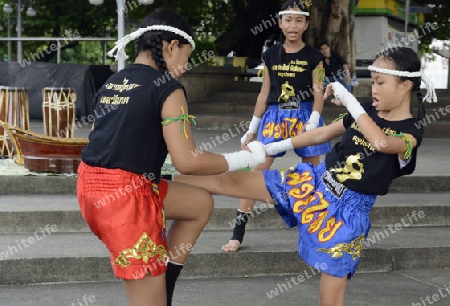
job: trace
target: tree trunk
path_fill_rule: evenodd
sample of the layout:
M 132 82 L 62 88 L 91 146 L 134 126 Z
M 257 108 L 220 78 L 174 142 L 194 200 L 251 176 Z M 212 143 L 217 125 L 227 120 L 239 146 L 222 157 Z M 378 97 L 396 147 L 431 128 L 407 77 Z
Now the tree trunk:
M 348 34 L 346 20 L 347 22 L 348 9 L 350 0 L 333 0 L 331 3 L 330 13 L 330 17 L 328 21 L 327 33 L 325 38 L 330 44 L 331 50 L 338 50 L 345 51 L 345 44 L 344 42 Z
M 355 10 L 359 0 L 337 0 L 327 1 L 324 0 L 320 1 L 314 1 L 314 4 L 311 8 L 311 14 L 308 41 L 312 46 L 318 48 L 320 43 L 327 42 L 330 46 L 332 50 L 338 52 L 348 62 L 350 70 L 353 71 L 356 63 L 356 46 L 354 37 L 355 23 Z
M 307 41 L 311 46 L 315 47 L 319 47 L 319 44 L 327 40 L 324 37 L 327 30 L 328 21 L 330 13 L 330 6 L 324 1 L 315 1 L 313 6 L 310 9 L 310 24 L 307 33 Z
M 261 53 L 265 42 L 269 37 L 275 33 L 278 26 L 276 15 L 278 11 L 278 5 L 277 1 L 269 0 L 231 0 L 236 13 L 236 18 L 232 28 L 221 36 L 215 42 L 219 56 L 226 56 L 229 52 L 234 51 L 236 56 L 246 56 L 252 58 L 261 58 Z

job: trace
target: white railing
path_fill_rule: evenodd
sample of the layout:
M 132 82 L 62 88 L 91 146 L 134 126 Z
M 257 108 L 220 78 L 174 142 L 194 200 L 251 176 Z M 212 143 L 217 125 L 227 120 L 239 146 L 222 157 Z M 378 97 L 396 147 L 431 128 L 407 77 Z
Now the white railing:
M 19 37 L 21 38 L 13 37 L 0 37 L 0 41 L 5 41 L 9 42 L 14 41 L 57 41 L 57 49 L 56 47 L 57 55 L 57 63 L 61 63 L 61 46 L 64 45 L 60 42 L 64 42 L 67 44 L 74 41 L 97 41 L 102 43 L 103 53 L 103 64 L 107 63 L 106 62 L 106 42 L 111 41 L 115 41 L 118 39 L 111 37 L 106 38 L 104 37 Z

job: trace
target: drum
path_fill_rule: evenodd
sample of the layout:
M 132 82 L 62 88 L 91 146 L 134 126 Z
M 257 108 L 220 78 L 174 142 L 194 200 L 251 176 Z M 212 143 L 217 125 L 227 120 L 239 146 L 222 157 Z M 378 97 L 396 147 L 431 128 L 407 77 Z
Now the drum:
M 11 126 L 19 127 L 25 130 L 29 130 L 29 107 L 28 92 L 27 88 L 15 87 L 0 86 L 0 120 Z M 0 156 L 7 156 L 11 159 L 13 156 L 13 146 L 10 137 L 2 127 L 0 127 Z
M 42 105 L 43 111 L 44 135 L 65 138 L 73 138 L 75 129 L 76 104 L 76 94 L 74 88 L 57 88 L 47 87 L 42 89 L 43 103 Z

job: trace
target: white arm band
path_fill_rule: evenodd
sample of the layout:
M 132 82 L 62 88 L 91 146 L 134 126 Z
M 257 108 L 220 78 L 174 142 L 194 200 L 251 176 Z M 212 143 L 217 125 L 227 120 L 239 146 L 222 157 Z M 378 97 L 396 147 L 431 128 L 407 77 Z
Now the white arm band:
M 338 82 L 334 82 L 333 85 L 332 85 L 335 97 L 341 101 L 343 105 L 347 108 L 348 111 L 356 121 L 359 116 L 366 113 L 364 109 L 353 95 L 349 92 L 347 90 L 342 84 Z
M 320 115 L 317 111 L 313 111 L 310 116 L 310 117 L 308 121 L 309 122 L 306 126 L 306 131 L 308 131 L 317 128 L 317 126 L 319 123 Z
M 252 152 L 246 150 L 242 150 L 237 152 L 229 153 L 222 154 L 225 158 L 228 164 L 228 171 L 232 171 L 248 167 L 252 168 L 256 166 L 265 162 L 266 156 L 266 152 L 263 144 L 255 141 L 248 144 L 248 146 Z
M 248 129 L 248 133 L 252 133 L 254 134 L 258 132 L 258 130 L 261 120 L 262 119 L 255 116 L 253 116 Z
M 258 130 L 261 120 L 262 119 L 255 116 L 253 116 L 251 121 L 249 127 L 248 131 L 245 133 L 241 139 L 241 144 L 245 144 L 247 140 L 247 134 L 252 133 L 252 134 L 256 134 L 258 131 Z
M 278 154 L 279 153 L 294 149 L 292 142 L 290 138 L 280 141 L 271 143 L 267 145 L 265 145 L 265 149 L 268 155 L 273 156 Z

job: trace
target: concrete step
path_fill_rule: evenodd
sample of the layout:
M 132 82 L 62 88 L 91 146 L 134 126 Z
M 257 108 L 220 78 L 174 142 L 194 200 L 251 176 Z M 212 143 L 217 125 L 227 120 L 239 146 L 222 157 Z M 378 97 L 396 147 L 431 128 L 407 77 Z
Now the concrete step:
M 251 122 L 252 110 L 250 113 L 250 107 L 244 106 L 242 108 L 242 112 L 236 111 L 236 113 L 190 113 L 196 116 L 196 124 L 193 128 L 196 130 L 207 130 L 220 131 L 229 129 L 234 130 L 243 124 Z M 432 121 L 425 119 L 425 129 L 424 138 L 450 138 L 450 120 L 444 120 Z M 326 124 L 331 123 L 341 112 L 332 113 L 326 110 L 323 115 L 324 120 Z M 234 105 L 229 108 L 236 108 Z M 228 108 L 228 106 L 223 106 L 224 108 Z
M 227 305 L 254 306 L 304 305 L 309 306 L 318 304 L 319 285 L 320 275 L 313 276 L 305 271 L 300 274 L 283 274 L 271 276 L 213 278 L 189 278 L 181 277 L 177 282 L 173 300 L 173 306 L 223 306 Z M 414 270 L 407 271 L 384 273 L 357 273 L 347 286 L 345 297 L 345 306 L 391 306 L 432 305 L 426 303 L 427 299 L 437 306 L 447 305 L 450 270 Z M 59 306 L 64 305 L 75 306 L 84 305 L 107 306 L 118 306 L 127 305 L 125 292 L 121 281 L 109 282 L 84 282 L 78 283 L 72 282 L 31 285 L 0 286 L 0 294 L 2 298 L 2 306 L 22 306 L 26 305 L 41 306 Z M 436 301 L 433 302 L 432 294 L 436 294 Z
M 56 282 L 99 281 L 109 281 L 114 279 L 109 262 L 109 255 L 103 244 L 92 233 L 58 233 L 56 228 L 50 226 L 46 229 L 40 230 L 30 234 L 1 235 L 0 244 L 0 270 L 0 285 L 9 285 Z M 203 231 L 182 272 L 182 277 L 239 277 L 265 275 L 298 274 L 308 270 L 310 274 L 314 271 L 300 259 L 296 250 L 297 244 L 297 229 L 287 230 L 249 231 L 241 250 L 235 253 L 227 253 L 220 250 L 221 245 L 229 238 L 229 232 Z M 447 227 L 421 228 L 402 227 L 386 230 L 373 229 L 364 245 L 359 272 L 396 272 L 420 269 L 443 269 L 450 268 L 450 238 Z
M 213 101 L 193 103 L 189 105 L 189 112 L 195 116 L 210 115 L 238 115 L 238 117 L 248 116 L 247 120 L 250 120 L 255 107 L 255 101 L 248 103 L 250 101 L 235 100 L 231 99 L 226 101 Z M 447 113 L 443 108 L 427 107 L 426 112 L 426 116 L 423 124 L 428 125 L 441 122 L 450 122 L 450 105 Z M 328 102 L 324 107 L 322 114 L 322 116 L 327 123 L 331 122 L 341 114 L 347 112 L 345 108 L 334 105 Z M 418 108 L 414 107 L 411 110 L 413 115 L 416 116 Z
M 249 82 L 234 82 L 229 85 L 226 90 L 207 94 L 208 97 L 206 101 L 192 101 L 194 104 L 198 102 L 230 102 L 237 101 L 243 104 L 254 104 L 261 88 L 261 83 Z M 442 112 L 450 113 L 450 94 L 446 91 L 438 91 L 437 92 L 438 101 L 435 103 L 425 103 L 425 107 L 429 110 L 438 110 L 439 108 L 443 108 Z M 361 102 L 372 101 L 372 95 L 362 96 L 355 96 Z M 417 106 L 417 100 L 414 95 L 411 106 L 413 107 Z M 422 94 L 426 94 L 424 90 Z
M 0 195 L 61 195 L 76 195 L 76 177 L 52 176 L 0 176 L 0 186 L 3 186 L 0 190 Z M 450 180 L 450 175 L 440 174 L 438 171 L 434 177 L 429 174 L 404 176 L 397 179 L 391 184 L 390 192 L 401 192 L 405 193 L 410 192 L 418 193 L 429 192 L 442 192 L 449 191 L 448 181 Z M 449 169 L 444 167 L 442 171 Z M 295 164 L 291 162 L 290 166 Z
M 238 126 L 242 121 L 246 122 L 250 120 L 253 113 L 258 93 L 253 90 L 244 90 L 244 85 L 239 85 L 240 90 L 236 89 L 221 92 L 209 93 L 207 101 L 199 101 L 190 103 L 190 113 L 198 118 L 196 129 L 224 130 Z M 430 104 L 426 103 L 426 116 L 422 125 L 426 126 L 425 133 L 425 137 L 450 137 L 450 96 L 444 96 L 439 99 L 438 103 Z M 346 110 L 341 107 L 336 107 L 327 100 L 323 111 L 322 116 L 327 124 L 331 122 Z M 372 97 L 357 97 L 360 102 L 372 101 Z M 412 105 L 412 112 L 414 116 L 417 114 L 417 102 Z
M 248 92 L 259 93 L 260 92 L 262 83 L 260 82 L 239 81 L 234 81 L 234 82 L 229 83 L 227 87 L 229 91 L 244 91 Z
M 59 233 L 84 232 L 90 231 L 80 213 L 77 199 L 75 195 L 35 195 L 31 197 L 24 195 L 8 195 L 0 198 L 0 234 L 32 233 L 49 225 L 56 225 Z M 449 193 L 415 194 L 393 193 L 379 198 L 371 213 L 372 227 L 386 227 L 393 226 L 397 223 L 407 223 L 414 227 L 437 226 L 450 226 L 450 206 L 448 206 Z M 238 204 L 238 199 L 222 196 L 215 196 L 215 208 L 205 230 L 218 231 L 227 231 L 231 234 Z M 265 203 L 257 202 L 252 212 L 252 216 L 247 226 L 247 230 L 274 229 L 285 229 L 286 226 L 272 205 Z

